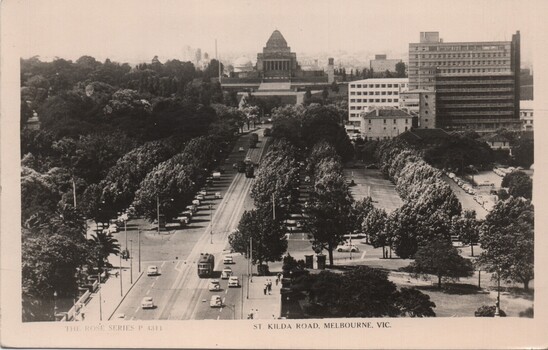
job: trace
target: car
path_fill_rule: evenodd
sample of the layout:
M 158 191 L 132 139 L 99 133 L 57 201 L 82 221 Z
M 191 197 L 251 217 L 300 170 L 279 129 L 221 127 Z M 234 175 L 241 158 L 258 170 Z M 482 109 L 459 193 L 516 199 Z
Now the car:
M 221 199 L 222 197 L 222 196 L 221 192 L 216 192 L 215 195 L 215 199 Z
M 115 314 L 112 318 L 115 320 L 121 320 L 125 319 L 125 314 L 123 313 L 119 313 Z
M 344 245 L 339 245 L 336 250 L 339 252 L 358 252 L 359 250 L 359 248 L 357 246 L 349 244 L 342 244 Z
M 193 204 L 197 206 L 199 206 L 201 202 L 199 201 L 201 200 L 195 199 L 192 201 L 192 205 Z
M 187 210 L 193 212 L 191 213 L 196 213 L 198 208 L 196 205 L 188 205 L 184 208 Z
M 203 201 L 205 199 L 204 195 L 198 194 L 195 198 L 201 201 Z
M 244 152 L 244 148 L 243 147 L 239 147 L 238 151 L 240 152 Z
M 157 266 L 151 265 L 152 266 L 148 266 L 147 271 L 147 275 L 150 276 L 154 276 L 159 275 Z
M 181 216 L 185 216 L 191 218 L 193 217 L 193 214 L 191 210 L 185 210 L 187 211 L 183 211 L 181 214 Z
M 232 168 L 234 169 L 238 169 L 238 163 L 233 163 Z
M 247 156 L 244 161 L 244 162 L 249 164 L 250 163 L 252 162 L 251 158 L 248 156 Z
M 219 280 L 215 279 L 213 279 L 209 281 L 209 288 L 208 286 L 209 291 L 220 291 L 221 289 Z
M 210 300 L 210 307 L 222 307 L 222 300 L 220 296 L 218 295 L 213 295 Z
M 225 256 L 223 260 L 223 263 L 226 264 L 233 264 L 234 262 L 233 257 L 231 256 Z
M 205 190 L 201 190 L 198 194 L 202 196 L 207 196 L 208 194 L 209 193 Z
M 310 176 L 306 176 L 304 180 L 306 183 L 310 183 L 311 181 L 311 180 Z
M 154 302 L 152 297 L 144 297 L 142 300 L 141 305 L 142 309 L 151 309 L 155 308 Z
M 239 278 L 236 276 L 230 276 L 228 283 L 228 287 L 240 287 Z
M 221 279 L 229 279 L 229 278 L 232 274 L 232 269 L 229 267 L 225 267 L 222 271 L 221 275 Z

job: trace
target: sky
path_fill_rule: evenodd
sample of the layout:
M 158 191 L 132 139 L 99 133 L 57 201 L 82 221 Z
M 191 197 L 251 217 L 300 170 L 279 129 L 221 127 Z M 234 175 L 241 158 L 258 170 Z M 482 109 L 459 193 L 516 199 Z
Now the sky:
M 513 33 L 520 29 L 522 40 L 522 56 L 525 61 L 531 61 L 535 31 L 531 19 L 540 12 L 533 6 L 542 2 L 499 0 L 494 1 L 396 0 L 371 1 L 345 0 L 228 0 L 224 1 L 164 0 L 111 0 L 107 1 L 55 0 L 8 0 L 3 2 L 3 10 L 7 9 L 11 19 L 16 18 L 15 29 L 18 35 L 13 48 L 24 59 L 38 54 L 44 58 L 60 57 L 73 60 L 83 55 L 90 55 L 102 60 L 107 57 L 119 61 L 149 60 L 156 55 L 162 58 L 180 58 L 184 47 L 200 48 L 214 57 L 216 38 L 220 55 L 241 52 L 260 52 L 274 29 L 280 30 L 295 53 L 341 53 L 370 52 L 401 56 L 407 53 L 409 42 L 417 42 L 421 31 L 439 31 L 444 41 L 473 41 L 510 40 Z

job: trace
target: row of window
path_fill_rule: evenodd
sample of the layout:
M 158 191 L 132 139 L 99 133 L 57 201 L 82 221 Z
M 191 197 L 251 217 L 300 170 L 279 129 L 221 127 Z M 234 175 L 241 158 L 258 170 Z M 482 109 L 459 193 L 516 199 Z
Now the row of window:
M 511 61 L 507 60 L 496 60 L 492 61 L 452 61 L 448 62 L 440 61 L 424 62 L 420 62 L 420 66 L 423 67 L 431 66 L 435 67 L 440 66 L 470 66 L 493 65 L 509 65 Z M 415 62 L 410 66 L 417 67 L 419 66 L 419 62 Z
M 510 68 L 484 68 L 478 69 L 480 68 L 468 69 L 458 69 L 454 68 L 452 69 L 440 69 L 439 72 L 442 73 L 480 73 L 503 72 L 511 72 Z M 418 70 L 412 69 L 410 69 L 409 72 L 410 76 L 414 75 L 418 75 Z M 427 71 L 421 70 L 422 75 L 423 74 L 434 74 L 434 71 Z
M 423 58 L 490 58 L 505 57 L 509 57 L 509 52 L 507 51 L 505 52 L 483 53 L 474 53 L 470 52 L 453 54 L 419 54 L 411 55 L 418 60 L 419 56 Z
M 533 112 L 520 112 L 520 116 L 525 117 L 529 116 L 532 117 L 533 117 Z
M 355 102 L 362 103 L 368 103 L 366 102 L 373 103 L 375 102 L 380 103 L 386 103 L 386 102 L 390 103 L 394 102 L 395 103 L 399 102 L 399 99 L 397 98 L 393 98 L 395 99 L 350 99 L 351 104 L 352 103 L 357 103 Z M 355 106 L 350 106 L 353 107 Z
M 383 124 L 386 124 L 387 123 L 387 119 L 383 119 Z M 393 119 L 393 124 L 396 124 L 397 123 L 397 119 Z M 370 119 L 368 119 L 368 124 L 371 124 L 372 122 L 372 120 Z M 406 117 L 405 122 L 405 124 L 408 124 L 408 120 Z
M 399 92 L 397 91 L 363 91 L 363 95 L 399 95 Z M 352 91 L 351 90 L 350 95 L 362 95 L 362 91 L 356 91 L 358 92 Z
M 510 44 L 505 44 L 503 45 L 439 45 L 417 46 L 411 46 L 417 51 L 467 51 L 490 50 L 510 50 Z M 492 57 L 488 55 L 491 55 L 501 54 L 501 52 L 490 52 L 482 53 L 463 52 L 455 54 L 445 54 L 451 56 L 466 57 Z M 478 55 L 476 56 L 463 56 L 465 55 Z
M 408 86 L 408 84 L 407 83 L 404 83 L 400 84 L 351 84 L 350 87 L 353 88 L 397 88 L 399 87 L 404 88 Z
M 368 131 L 370 131 L 373 129 L 370 127 L 369 126 Z M 409 130 L 408 129 L 407 125 L 405 128 L 405 131 Z M 386 130 L 386 127 L 383 127 L 383 130 Z M 396 130 L 396 127 L 393 127 L 393 130 Z

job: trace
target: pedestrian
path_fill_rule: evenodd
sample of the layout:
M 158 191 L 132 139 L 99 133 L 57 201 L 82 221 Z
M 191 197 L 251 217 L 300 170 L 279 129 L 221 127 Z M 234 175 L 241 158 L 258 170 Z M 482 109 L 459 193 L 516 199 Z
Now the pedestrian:
M 279 281 L 278 277 L 275 282 L 276 284 L 277 287 L 279 282 Z
M 264 289 L 264 295 L 266 295 L 268 286 L 266 285 L 268 284 L 265 284 Z
M 272 283 L 269 279 L 268 282 L 268 293 L 270 296 L 272 288 Z

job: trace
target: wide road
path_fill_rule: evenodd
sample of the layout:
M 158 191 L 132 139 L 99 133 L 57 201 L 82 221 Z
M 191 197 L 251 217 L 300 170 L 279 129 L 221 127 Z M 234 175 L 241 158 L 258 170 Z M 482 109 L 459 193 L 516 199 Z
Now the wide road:
M 160 251 L 153 257 L 157 260 L 147 259 L 143 261 L 143 273 L 115 312 L 124 314 L 126 320 L 147 320 L 151 319 L 172 320 L 199 319 L 241 318 L 241 312 L 227 311 L 225 307 L 210 311 L 209 306 L 209 299 L 213 292 L 208 292 L 208 279 L 200 279 L 197 274 L 197 263 L 201 253 L 209 253 L 215 255 L 216 273 L 220 279 L 223 256 L 228 253 L 228 236 L 237 226 L 244 210 L 244 204 L 249 202 L 249 193 L 253 179 L 246 178 L 244 173 L 236 173 L 231 164 L 247 155 L 257 164 L 265 152 L 265 140 L 262 136 L 262 130 L 258 130 L 259 142 L 255 149 L 248 149 L 248 136 L 241 136 L 225 165 L 226 172 L 214 185 L 213 192 L 228 185 L 221 201 L 213 199 L 213 195 L 209 193 L 199 210 L 208 214 L 200 216 L 200 223 L 205 225 L 200 225 L 195 238 L 190 240 L 186 239 L 188 229 L 179 230 L 172 233 L 169 241 L 164 241 L 161 247 L 167 252 L 163 257 Z M 222 295 L 227 306 L 241 308 L 242 288 L 233 288 L 227 293 L 227 281 L 223 280 Z M 246 273 L 246 260 L 235 254 L 234 272 L 240 276 Z M 141 299 L 146 296 L 152 297 L 156 306 L 154 309 L 141 309 Z M 157 276 L 146 276 L 146 267 L 150 265 L 158 266 L 161 273 Z M 238 152 L 239 147 L 243 147 L 247 152 Z M 207 313 L 202 309 L 207 306 Z M 208 210 L 211 203 L 212 211 Z

